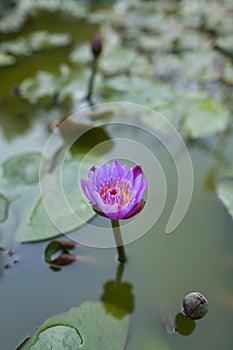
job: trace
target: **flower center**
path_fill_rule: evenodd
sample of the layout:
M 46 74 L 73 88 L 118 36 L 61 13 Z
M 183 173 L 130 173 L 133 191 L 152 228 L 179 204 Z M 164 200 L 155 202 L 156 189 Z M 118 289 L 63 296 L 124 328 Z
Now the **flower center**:
M 110 192 L 111 195 L 114 196 L 117 194 L 117 190 L 114 188 L 115 189 L 111 189 Z
M 110 179 L 100 185 L 100 188 L 99 193 L 104 203 L 107 204 L 113 205 L 116 203 L 121 206 L 124 206 L 130 202 L 131 196 L 132 185 L 130 181 L 123 179 L 122 179 L 118 181 Z

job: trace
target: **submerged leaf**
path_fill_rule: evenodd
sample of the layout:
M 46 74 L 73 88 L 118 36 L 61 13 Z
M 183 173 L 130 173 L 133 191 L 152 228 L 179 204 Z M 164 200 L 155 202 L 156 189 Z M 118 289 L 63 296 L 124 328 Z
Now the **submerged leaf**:
M 21 348 L 23 350 L 27 350 L 32 349 L 36 350 L 43 349 L 52 349 L 56 350 L 63 349 L 79 349 L 88 350 L 92 349 L 99 350 L 107 349 L 116 350 L 123 350 L 125 345 L 126 339 L 128 332 L 128 317 L 119 320 L 106 313 L 103 307 L 100 303 L 86 302 L 79 307 L 73 308 L 66 312 L 49 318 L 38 328 L 34 334 Z M 45 347 L 48 343 L 50 347 Z

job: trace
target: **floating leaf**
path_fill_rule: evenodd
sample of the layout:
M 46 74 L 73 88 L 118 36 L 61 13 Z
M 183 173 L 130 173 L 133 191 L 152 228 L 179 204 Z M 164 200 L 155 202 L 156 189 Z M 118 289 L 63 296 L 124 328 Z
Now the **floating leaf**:
M 48 244 L 45 250 L 45 260 L 47 263 L 62 266 L 70 264 L 75 261 L 77 260 L 76 256 L 69 253 L 69 249 L 72 249 L 76 247 L 75 243 L 67 241 L 58 240 L 54 240 Z
M 15 57 L 12 57 L 14 56 L 8 54 L 1 50 L 0 53 L 0 67 L 9 66 L 9 65 L 13 65 L 16 61 Z
M 41 159 L 41 154 L 36 152 L 30 152 L 8 158 L 2 165 L 3 173 L 6 178 L 15 185 L 20 184 L 24 184 L 29 185 L 38 182 L 39 178 L 39 167 Z
M 78 333 L 74 328 L 65 326 L 55 326 L 50 328 L 49 328 L 39 334 L 39 337 L 37 341 L 34 345 L 29 348 L 32 350 L 41 350 L 45 349 L 56 350 L 61 350 L 78 349 L 78 347 L 80 343 L 80 337 Z
M 32 51 L 38 51 L 42 49 L 46 49 L 65 46 L 69 44 L 71 42 L 71 38 L 70 34 L 64 33 L 50 33 L 46 31 L 40 31 L 30 34 L 30 35 L 28 39 L 29 41 L 29 46 L 31 47 Z
M 157 109 L 159 106 L 163 106 L 169 104 L 174 98 L 174 92 L 170 85 L 164 83 L 158 82 L 148 77 L 144 77 L 132 76 L 121 75 L 116 77 L 107 79 L 103 86 L 102 93 L 113 101 L 119 101 L 132 102 L 143 105 L 149 108 Z
M 176 316 L 175 321 L 175 325 L 177 332 L 178 332 L 182 335 L 184 335 L 186 336 L 191 334 L 195 329 L 196 325 L 194 320 L 188 317 L 181 313 L 178 313 Z
M 230 125 L 230 117 L 229 112 L 224 105 L 215 101 L 210 95 L 204 92 L 191 92 L 180 90 L 182 91 L 176 91 L 166 105 L 166 104 L 157 107 L 157 111 L 159 112 L 181 132 L 185 137 L 190 138 L 206 137 L 223 131 Z M 151 117 L 151 111 L 140 116 L 141 120 L 155 130 L 165 132 L 168 124 L 162 121 L 158 123 L 157 119 Z
M 70 69 L 64 64 L 60 66 L 60 72 L 58 76 L 56 76 L 48 72 L 42 71 L 38 71 L 35 77 L 26 79 L 21 83 L 19 87 L 22 97 L 28 99 L 30 103 L 34 104 L 39 100 L 45 97 L 50 97 L 50 98 L 59 93 L 70 80 L 71 76 Z M 57 96 L 61 102 L 62 101 L 61 94 Z M 64 91 L 63 92 L 63 97 L 66 97 Z
M 218 197 L 222 202 L 233 219 L 233 178 L 231 178 L 231 180 L 217 184 L 217 193 Z
M 71 42 L 71 38 L 69 34 L 65 33 L 50 33 L 46 31 L 38 31 L 33 33 L 26 37 L 21 37 L 17 39 L 9 41 L 5 41 L 0 44 L 0 48 L 1 50 L 14 55 L 25 55 L 27 56 L 35 52 L 39 51 L 43 49 L 50 49 L 67 45 Z
M 137 56 L 136 52 L 132 50 L 126 49 L 119 47 L 114 47 L 114 48 L 101 58 L 100 65 L 100 69 L 107 75 L 113 75 L 117 73 L 119 74 L 120 73 L 129 71 L 133 64 L 135 64 L 135 63 Z
M 9 41 L 5 41 L 0 44 L 0 49 L 8 53 L 15 55 L 15 56 L 20 55 L 30 55 L 32 51 L 26 38 L 20 38 L 13 40 Z
M 20 196 L 27 189 L 32 185 L 38 182 L 39 178 L 39 169 L 41 158 L 41 154 L 37 152 L 29 152 L 25 153 L 16 155 L 9 158 L 3 162 L 0 168 L 0 178 L 1 190 L 6 197 L 10 200 L 13 200 Z
M 0 222 L 2 222 L 6 220 L 8 215 L 8 209 L 9 203 L 6 197 L 1 194 L 0 195 Z
M 26 195 L 25 202 L 26 207 L 16 235 L 16 239 L 21 242 L 27 242 L 44 240 L 61 235 L 62 233 L 66 233 L 76 229 L 91 219 L 95 214 L 90 205 L 85 202 L 81 194 L 77 177 L 82 161 L 82 157 L 76 156 L 64 162 L 63 168 L 57 168 L 51 173 L 45 175 L 41 181 L 40 185 L 42 190 L 43 202 L 38 190 Z M 87 157 L 82 167 L 83 176 L 80 173 L 80 178 L 85 177 L 89 169 L 97 162 L 97 158 Z M 60 183 L 60 177 L 62 174 L 62 183 Z
M 69 56 L 69 60 L 72 62 L 78 63 L 82 63 L 86 64 L 92 61 L 92 54 L 91 50 L 90 43 L 85 43 L 87 44 L 83 44 L 77 47 L 71 52 Z
M 20 85 L 21 96 L 28 99 L 30 103 L 34 104 L 35 103 L 40 99 L 44 97 L 56 95 L 54 94 L 57 93 L 57 80 L 55 76 L 50 73 L 41 71 L 39 71 L 36 76 L 35 78 L 29 78 L 24 80 Z
M 22 345 L 20 349 L 25 350 L 34 349 L 32 350 L 47 349 L 53 350 L 74 349 L 79 349 L 88 350 L 92 349 L 99 350 L 107 349 L 116 350 L 123 350 L 124 348 L 128 331 L 128 317 L 119 320 L 106 313 L 103 307 L 100 303 L 86 302 L 79 307 L 73 308 L 65 313 L 54 316 L 48 319 L 39 327 L 31 338 Z
M 230 118 L 229 111 L 221 104 L 214 101 L 211 97 L 206 94 L 200 94 L 193 94 L 193 97 L 190 93 L 191 100 L 189 97 L 184 107 L 183 115 L 184 121 L 182 127 L 182 131 L 185 136 L 193 138 L 208 136 L 225 130 L 228 126 L 230 122 Z
M 157 75 L 167 78 L 171 78 L 182 79 L 186 81 L 195 81 L 201 83 L 211 81 L 219 81 L 221 74 L 221 68 L 223 64 L 222 58 L 216 53 L 210 50 L 198 50 L 196 51 L 191 51 L 185 52 L 181 55 L 176 55 L 172 54 L 156 56 L 154 57 L 155 65 L 155 71 Z
M 30 103 L 34 104 L 43 98 L 52 98 L 56 95 L 57 102 L 61 102 L 68 98 L 69 99 L 75 102 L 85 99 L 87 94 L 87 85 L 90 75 L 89 69 L 83 70 L 82 73 L 73 72 L 67 65 L 63 64 L 60 67 L 60 71 L 58 75 L 54 75 L 48 72 L 44 71 L 38 71 L 35 77 L 26 79 L 19 86 L 22 97 L 27 99 Z M 102 81 L 100 76 L 98 73 L 95 80 L 95 88 L 98 88 Z

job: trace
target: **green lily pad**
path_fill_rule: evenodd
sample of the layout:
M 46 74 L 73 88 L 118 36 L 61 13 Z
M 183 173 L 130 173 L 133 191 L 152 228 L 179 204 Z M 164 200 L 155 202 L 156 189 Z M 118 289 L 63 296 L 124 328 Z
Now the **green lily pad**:
M 65 326 L 56 326 L 49 328 L 39 334 L 39 337 L 36 343 L 29 348 L 32 350 L 46 350 L 46 349 L 50 350 L 54 349 L 55 350 L 61 350 L 78 349 L 78 347 L 80 343 L 80 337 L 76 330 L 74 328 Z
M 15 184 L 13 185 L 20 184 L 25 184 L 29 185 L 38 182 L 39 178 L 39 167 L 41 159 L 41 154 L 37 152 L 31 152 L 29 153 L 25 153 L 20 155 L 14 156 L 6 160 L 2 165 L 4 176 L 11 182 Z
M 67 233 L 81 226 L 91 219 L 95 214 L 91 207 L 83 198 L 78 181 L 78 172 L 82 162 L 81 156 L 77 156 L 65 161 L 62 168 L 58 167 L 51 173 L 46 174 L 42 179 L 40 184 L 43 200 L 40 196 L 38 189 L 30 191 L 22 200 L 24 201 L 24 208 L 19 227 L 16 234 L 16 240 L 22 242 L 28 242 L 45 240 L 51 238 L 56 237 L 64 233 Z M 92 166 L 97 164 L 97 158 L 87 157 L 81 170 L 80 178 L 84 178 Z M 62 176 L 62 181 L 60 184 L 60 176 Z
M 174 77 L 188 81 L 194 81 L 200 83 L 211 81 L 218 81 L 222 73 L 219 67 L 223 66 L 223 59 L 215 52 L 210 50 L 204 49 L 202 50 L 190 51 L 186 52 L 181 55 L 177 55 L 171 54 L 167 55 L 163 55 L 159 57 L 155 56 L 154 58 L 155 64 L 155 72 L 161 76 L 168 78 Z
M 137 56 L 136 52 L 132 50 L 119 47 L 115 47 L 110 51 L 108 51 L 106 55 L 103 56 L 100 62 L 100 69 L 107 75 L 115 75 L 113 74 L 129 71 L 131 67 L 135 63 Z
M 55 76 L 47 72 L 41 71 L 40 71 L 36 74 L 36 78 L 29 78 L 24 80 L 20 85 L 20 90 L 23 97 L 29 100 L 29 102 L 33 104 L 43 97 L 52 96 L 57 92 L 57 80 Z
M 2 42 L 0 46 L 1 50 L 2 50 L 8 53 L 15 55 L 15 56 L 20 55 L 29 55 L 31 52 L 31 50 L 27 39 L 25 38 L 18 38 L 18 39 L 7 41 Z
M 50 33 L 46 31 L 38 31 L 29 35 L 28 37 L 20 38 L 14 40 L 2 42 L 0 46 L 1 50 L 14 55 L 26 55 L 26 56 L 43 49 L 50 49 L 58 47 L 66 46 L 71 42 L 71 38 L 69 34 L 65 33 Z
M 128 332 L 128 317 L 119 320 L 106 313 L 101 303 L 85 302 L 79 307 L 75 307 L 64 313 L 49 318 L 37 329 L 33 336 L 20 347 L 21 350 L 27 350 L 31 349 L 36 350 L 47 350 L 79 349 L 88 350 L 92 349 L 99 350 L 107 349 L 116 350 L 123 350 L 125 345 Z
M 0 26 L 0 32 L 4 33 L 13 32 L 17 32 L 26 20 L 27 16 L 26 12 L 19 7 L 17 6 L 15 10 L 11 11 L 10 11 L 5 15 L 1 17 Z
M 190 138 L 206 137 L 223 131 L 230 125 L 230 116 L 229 112 L 224 105 L 215 101 L 209 94 L 202 92 L 190 92 L 181 90 L 173 94 L 173 96 L 167 104 L 158 106 L 157 111 L 159 112 L 181 132 L 185 137 Z M 156 122 L 149 116 L 146 113 L 140 116 L 141 120 L 155 130 L 165 132 L 167 124 L 161 120 L 161 123 Z
M 15 57 L 6 53 L 1 49 L 0 54 L 0 67 L 2 67 L 11 65 L 15 64 L 16 60 Z
M 92 61 L 93 57 L 91 50 L 91 48 L 90 43 L 85 43 L 73 49 L 74 50 L 70 53 L 69 58 L 70 61 L 76 63 L 81 63 L 86 64 Z
M 67 45 L 71 42 L 71 38 L 70 34 L 66 33 L 50 33 L 46 31 L 39 31 L 33 33 L 28 37 L 29 45 L 32 51 L 38 51 L 42 49 L 47 49 L 66 46 Z
M 184 106 L 183 117 L 184 121 L 181 128 L 182 132 L 185 136 L 193 138 L 202 137 L 208 136 L 216 133 L 224 131 L 228 126 L 230 122 L 230 115 L 228 110 L 220 103 L 218 103 L 206 94 L 199 93 L 201 94 L 190 94 L 190 98 L 188 97 Z
M 107 79 L 104 84 L 102 90 L 103 95 L 112 101 L 118 101 L 133 102 L 150 108 L 156 109 L 160 106 L 168 105 L 174 98 L 174 92 L 169 84 L 159 82 L 147 77 L 131 76 L 121 75 L 116 77 Z
M 0 195 L 0 222 L 2 222 L 6 220 L 8 215 L 8 209 L 9 203 L 6 197 L 1 194 Z
M 57 76 L 45 71 L 38 71 L 35 77 L 30 78 L 26 79 L 21 83 L 19 87 L 22 97 L 26 98 L 31 104 L 37 103 L 37 101 L 45 97 L 51 97 L 60 92 L 65 85 L 70 81 L 71 76 L 70 69 L 65 65 L 61 65 L 60 70 L 60 74 Z M 63 97 L 65 94 L 63 90 Z M 61 94 L 60 99 L 61 101 Z
M 4 162 L 0 168 L 0 184 L 2 193 L 0 196 L 0 221 L 6 221 L 9 203 L 17 199 L 16 205 L 17 211 L 20 216 L 20 222 L 16 234 L 16 239 L 21 242 L 38 241 L 55 237 L 75 229 L 79 227 L 92 218 L 95 214 L 91 207 L 84 199 L 80 190 L 80 178 L 86 177 L 89 169 L 94 165 L 98 164 L 97 158 L 88 156 L 83 163 L 83 155 L 75 156 L 65 161 L 62 168 L 57 166 L 52 172 L 48 173 L 48 171 L 51 166 L 49 160 L 43 160 L 43 171 L 39 176 L 39 172 L 41 161 L 41 154 L 37 152 L 30 152 L 11 157 Z M 38 186 L 39 180 L 42 190 L 43 202 Z M 52 213 L 45 208 L 44 202 L 52 209 Z M 62 182 L 59 181 L 62 174 Z M 78 172 L 81 172 L 79 178 L 78 177 Z
M 32 185 L 38 182 L 39 178 L 39 169 L 41 158 L 41 154 L 38 152 L 29 152 L 27 153 L 19 154 L 9 158 L 3 162 L 0 168 L 0 180 L 1 190 L 3 194 L 7 197 L 9 201 L 15 200 L 17 198 L 27 189 Z
M 82 101 L 87 95 L 88 82 L 90 78 L 91 71 L 88 69 L 83 70 L 81 74 L 71 70 L 67 65 L 63 64 L 60 66 L 60 70 L 59 74 L 55 75 L 45 71 L 38 71 L 35 77 L 30 78 L 26 79 L 21 83 L 19 87 L 22 97 L 28 100 L 32 104 L 36 103 L 44 98 L 53 98 L 55 95 L 58 102 L 61 102 L 67 99 L 71 100 L 77 103 L 77 101 Z M 94 89 L 96 89 L 100 86 L 102 81 L 100 76 L 98 73 L 95 79 L 95 85 Z
M 224 182 L 218 184 L 216 189 L 218 198 L 219 198 L 233 219 L 233 179 L 232 177 L 230 181 Z

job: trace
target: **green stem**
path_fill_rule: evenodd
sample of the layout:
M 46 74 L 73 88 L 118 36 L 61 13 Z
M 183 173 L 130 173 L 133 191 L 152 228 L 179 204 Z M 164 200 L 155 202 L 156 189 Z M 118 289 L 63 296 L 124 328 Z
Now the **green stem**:
M 94 83 L 95 78 L 97 71 L 97 57 L 94 57 L 93 59 L 92 66 L 92 70 L 88 86 L 88 92 L 86 98 L 88 100 L 91 102 L 92 98 Z
M 119 220 L 111 220 L 111 222 L 113 230 L 115 240 L 116 244 L 116 246 L 118 254 L 118 261 L 123 264 L 124 263 L 128 260 L 127 259 L 125 252 L 122 238 L 119 224 Z

